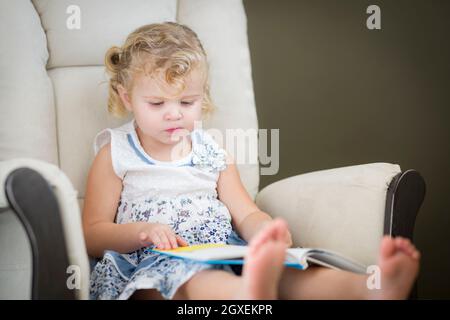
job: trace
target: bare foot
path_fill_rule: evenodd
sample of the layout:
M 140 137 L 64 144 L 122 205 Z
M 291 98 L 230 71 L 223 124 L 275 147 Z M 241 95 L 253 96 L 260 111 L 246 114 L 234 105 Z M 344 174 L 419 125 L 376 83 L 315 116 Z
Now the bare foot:
M 278 287 L 280 278 L 284 267 L 284 263 L 287 246 L 285 242 L 286 234 L 288 229 L 285 221 L 277 218 L 272 221 L 251 240 L 249 244 L 249 250 L 245 258 L 242 274 L 243 286 L 243 290 L 237 294 L 237 299 L 245 299 L 266 300 L 278 298 Z
M 370 291 L 370 298 L 375 299 L 407 299 L 415 280 L 418 274 L 419 268 L 420 253 L 410 241 L 409 239 L 398 237 L 393 238 L 389 236 L 384 236 L 381 242 L 378 265 L 381 271 L 381 288 Z

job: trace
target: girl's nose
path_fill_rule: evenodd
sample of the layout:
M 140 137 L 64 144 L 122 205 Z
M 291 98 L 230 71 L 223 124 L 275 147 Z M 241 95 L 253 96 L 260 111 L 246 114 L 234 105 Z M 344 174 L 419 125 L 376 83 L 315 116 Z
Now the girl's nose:
M 165 115 L 165 120 L 177 120 L 181 119 L 182 115 L 181 111 L 177 107 L 173 107 L 169 109 Z

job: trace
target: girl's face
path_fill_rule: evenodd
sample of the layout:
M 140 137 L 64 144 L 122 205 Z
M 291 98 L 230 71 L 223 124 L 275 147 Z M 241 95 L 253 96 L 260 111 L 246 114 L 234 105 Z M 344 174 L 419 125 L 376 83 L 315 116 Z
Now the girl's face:
M 162 72 L 158 76 L 158 81 L 147 76 L 141 75 L 137 76 L 134 80 L 131 95 L 122 86 L 118 86 L 119 94 L 127 109 L 133 113 L 139 128 L 145 136 L 150 137 L 164 144 L 174 144 L 178 142 L 180 137 L 190 133 L 194 128 L 195 121 L 201 121 L 202 113 L 202 104 L 204 93 L 204 83 L 205 79 L 202 72 L 195 68 L 185 79 L 185 88 L 180 94 L 176 95 L 176 89 L 168 85 L 162 78 Z M 173 128 L 181 128 L 174 131 L 167 131 Z

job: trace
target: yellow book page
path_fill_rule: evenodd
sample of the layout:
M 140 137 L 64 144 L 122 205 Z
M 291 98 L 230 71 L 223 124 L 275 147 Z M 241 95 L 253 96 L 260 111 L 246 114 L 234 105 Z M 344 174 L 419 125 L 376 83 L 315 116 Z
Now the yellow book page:
M 205 244 L 201 244 L 189 246 L 174 248 L 176 249 L 162 250 L 158 250 L 156 251 L 173 252 L 173 253 L 180 252 L 188 252 L 197 250 L 202 249 L 210 248 L 215 247 L 223 247 L 228 246 L 227 244 L 219 243 L 209 243 Z

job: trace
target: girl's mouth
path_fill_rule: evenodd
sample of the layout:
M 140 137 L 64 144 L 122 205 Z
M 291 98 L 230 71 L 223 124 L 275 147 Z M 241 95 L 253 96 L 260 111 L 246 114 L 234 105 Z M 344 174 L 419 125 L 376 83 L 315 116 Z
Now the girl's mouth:
M 182 129 L 181 127 L 175 127 L 177 128 L 172 128 L 164 130 L 167 131 L 165 132 L 171 133 L 177 130 Z

